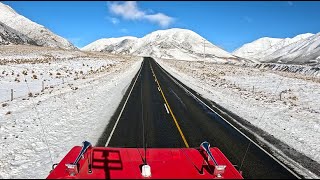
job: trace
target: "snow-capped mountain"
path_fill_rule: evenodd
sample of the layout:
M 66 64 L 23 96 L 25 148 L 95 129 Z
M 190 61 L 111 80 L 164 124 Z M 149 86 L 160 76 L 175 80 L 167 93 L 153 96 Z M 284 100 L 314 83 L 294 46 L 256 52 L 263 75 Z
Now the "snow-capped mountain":
M 37 45 L 36 42 L 35 42 L 26 36 L 20 33 L 0 22 L 0 45 L 33 45 Z
M 261 62 L 280 62 L 284 63 L 288 62 L 302 64 L 309 63 L 309 60 L 313 60 L 317 58 L 317 47 L 313 44 L 317 44 L 317 35 L 310 33 L 306 33 L 302 34 L 296 36 L 292 38 L 278 39 L 280 38 L 261 38 L 250 43 L 244 45 L 233 52 L 233 56 L 234 55 L 245 58 L 257 60 Z
M 245 44 L 241 47 L 235 50 L 232 54 L 237 56 L 250 59 L 254 59 L 256 60 L 260 59 L 259 53 L 265 51 L 269 49 L 273 46 L 283 40 L 279 38 L 275 38 L 263 37 L 264 38 L 260 38 L 250 43 Z
M 65 39 L 53 33 L 49 30 L 45 28 L 45 27 L 34 22 L 21 15 L 20 15 L 10 7 L 0 2 L 0 22 L 1 22 L 7 26 L 23 34 L 31 39 L 37 43 L 37 45 L 49 47 L 54 47 L 66 49 L 76 49 L 72 44 Z
M 190 30 L 175 28 L 155 31 L 141 38 L 127 37 L 118 38 L 102 39 L 96 41 L 82 48 L 81 50 L 90 51 L 100 51 L 121 54 L 130 54 L 144 56 L 149 56 L 161 58 L 179 59 L 190 60 L 198 60 L 203 59 L 203 54 L 205 54 L 206 59 L 214 59 L 218 61 L 226 61 L 226 59 L 233 60 L 237 60 L 237 58 L 220 48 L 212 44 L 196 33 Z
M 276 51 L 288 45 L 296 42 L 302 39 L 305 39 L 315 34 L 310 33 L 307 33 L 305 34 L 301 34 L 296 36 L 292 38 L 287 38 L 283 39 L 277 43 L 272 46 L 268 49 L 264 51 L 262 51 L 257 54 L 257 58 L 263 60 Z
M 282 63 L 303 64 L 320 64 L 320 33 L 316 33 L 318 34 L 313 35 L 290 44 L 278 50 L 267 56 L 263 59 L 263 62 L 275 62 Z
M 107 46 L 111 46 L 115 44 L 119 44 L 121 42 L 125 40 L 134 40 L 138 39 L 138 38 L 131 36 L 123 36 L 125 37 L 115 38 L 106 38 L 100 39 L 82 48 L 81 49 L 81 50 L 88 51 L 101 51 L 107 48 L 109 47 Z

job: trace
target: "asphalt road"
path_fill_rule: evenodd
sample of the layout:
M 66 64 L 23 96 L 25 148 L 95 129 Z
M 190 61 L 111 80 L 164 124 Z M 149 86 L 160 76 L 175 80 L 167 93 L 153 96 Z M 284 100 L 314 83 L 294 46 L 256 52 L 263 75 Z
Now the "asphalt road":
M 172 148 L 199 147 L 203 141 L 208 141 L 212 147 L 218 147 L 235 166 L 243 172 L 243 178 L 261 178 L 274 179 L 297 178 L 289 169 L 285 167 L 250 140 L 228 123 L 222 118 L 211 110 L 197 98 L 179 85 L 174 78 L 169 75 L 151 58 L 144 58 L 143 65 L 131 84 L 120 105 L 98 142 L 96 146 L 123 147 L 139 147 L 168 148 Z

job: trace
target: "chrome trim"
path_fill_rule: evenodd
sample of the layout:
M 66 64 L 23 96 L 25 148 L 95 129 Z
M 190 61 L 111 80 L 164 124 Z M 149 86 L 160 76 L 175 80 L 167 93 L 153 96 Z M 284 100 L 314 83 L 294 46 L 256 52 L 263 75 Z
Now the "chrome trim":
M 81 150 L 75 161 L 73 163 L 65 164 L 70 176 L 74 176 L 79 173 L 78 164 L 78 163 L 83 156 L 85 152 L 86 152 L 89 147 L 92 147 L 91 143 L 87 141 L 82 141 L 83 145 Z
M 215 164 L 214 169 L 214 173 L 213 171 L 214 176 L 216 176 L 218 178 L 222 178 L 222 174 L 223 175 L 225 171 L 226 165 L 218 165 L 217 161 L 214 158 L 210 150 L 210 144 L 206 141 L 205 141 L 201 143 L 200 148 L 202 149 L 208 154 L 209 160 L 211 159 L 214 163 Z
M 75 165 L 79 163 L 77 162 L 79 162 L 81 158 L 89 147 L 92 147 L 91 143 L 87 141 L 84 141 L 83 144 L 82 148 L 78 156 L 73 164 Z
M 201 143 L 200 148 L 204 150 L 208 155 L 209 159 L 211 159 L 217 167 L 218 164 L 214 158 L 209 148 L 210 148 L 210 144 L 206 141 L 205 141 Z

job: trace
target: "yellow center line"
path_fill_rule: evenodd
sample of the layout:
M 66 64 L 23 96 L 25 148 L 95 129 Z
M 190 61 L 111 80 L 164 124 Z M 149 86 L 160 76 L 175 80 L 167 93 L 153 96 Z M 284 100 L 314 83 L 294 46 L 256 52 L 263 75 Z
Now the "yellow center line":
M 165 96 L 159 83 L 155 74 L 151 65 L 150 63 L 150 65 L 151 69 L 159 88 L 160 88 L 160 91 L 165 102 L 174 121 L 177 128 L 183 140 L 186 147 L 189 148 L 189 144 L 188 144 L 184 135 L 174 115 L 169 105 Z

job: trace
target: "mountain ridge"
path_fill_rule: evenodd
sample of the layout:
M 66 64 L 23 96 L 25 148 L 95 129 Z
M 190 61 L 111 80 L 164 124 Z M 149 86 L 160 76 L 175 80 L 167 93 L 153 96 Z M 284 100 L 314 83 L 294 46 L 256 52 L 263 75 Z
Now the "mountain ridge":
M 262 62 L 278 63 L 309 64 L 320 64 L 320 41 L 319 39 L 320 33 L 315 34 L 309 33 L 305 33 L 303 34 L 299 34 L 292 38 L 285 38 L 278 40 L 272 45 L 267 44 L 262 41 L 258 41 L 263 38 L 261 38 L 251 42 L 252 43 L 247 43 L 235 50 L 232 54 L 244 58 L 253 59 Z M 274 38 L 264 37 L 268 40 L 272 40 Z M 264 48 L 259 49 L 254 46 L 259 46 Z
M 238 58 L 232 55 L 226 51 L 216 46 L 198 34 L 189 29 L 175 28 L 154 31 L 140 38 L 129 36 L 130 38 L 121 37 L 117 38 L 105 38 L 97 40 L 80 49 L 86 51 L 99 51 L 120 54 L 128 54 L 144 56 L 151 56 L 159 58 L 179 59 L 192 60 L 203 60 L 204 53 L 207 60 L 212 61 L 213 58 L 217 61 L 224 62 L 228 60 L 237 60 Z M 116 43 L 106 43 L 112 39 Z M 105 44 L 99 44 L 104 41 L 105 41 Z M 204 48 L 204 42 L 206 43 Z
M 49 47 L 53 47 L 65 49 L 77 49 L 74 45 L 64 38 L 60 36 L 55 34 L 48 29 L 46 28 L 42 25 L 38 24 L 23 16 L 19 14 L 13 9 L 11 7 L 0 2 L 0 22 L 26 36 L 36 42 L 37 45 L 42 46 Z

